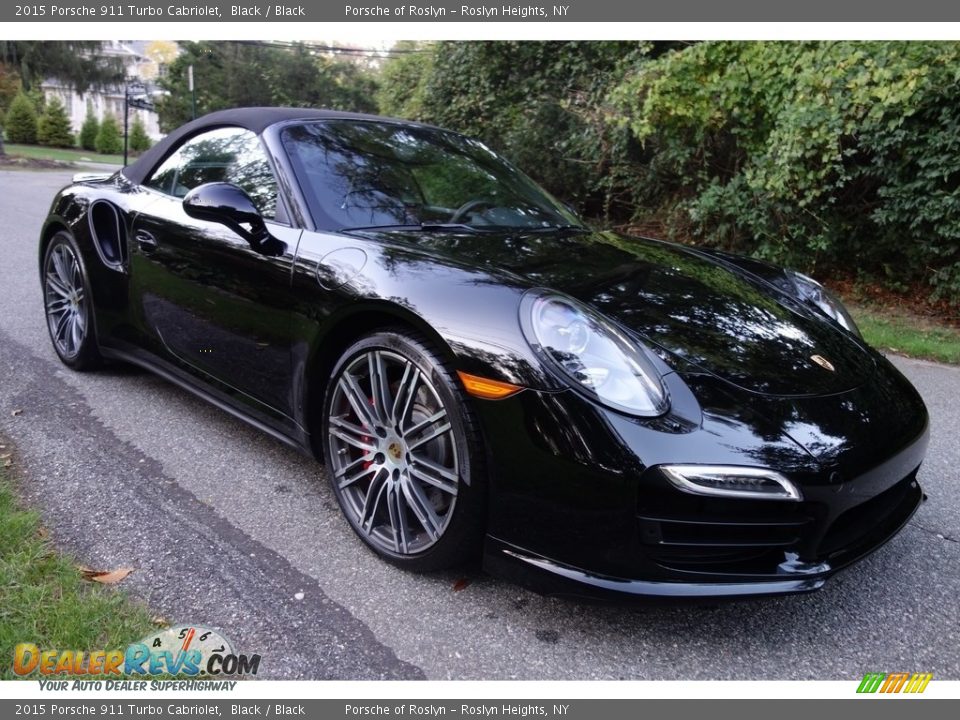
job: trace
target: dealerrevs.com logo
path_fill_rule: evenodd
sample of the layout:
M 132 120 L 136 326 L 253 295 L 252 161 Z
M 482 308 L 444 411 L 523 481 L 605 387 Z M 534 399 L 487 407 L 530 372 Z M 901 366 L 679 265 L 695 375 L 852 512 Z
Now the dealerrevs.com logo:
M 147 637 L 122 649 L 85 651 L 48 649 L 42 651 L 35 643 L 20 643 L 15 647 L 13 668 L 16 675 L 25 676 L 35 673 L 45 676 L 89 677 L 174 675 L 185 676 L 257 675 L 261 658 L 259 654 L 248 655 L 236 653 L 233 645 L 220 631 L 200 626 L 176 626 Z
M 923 693 L 933 677 L 932 673 L 913 673 L 901 672 L 899 673 L 869 673 L 865 675 L 856 692 L 869 694 L 876 693 L 893 694 L 897 693 L 916 694 Z

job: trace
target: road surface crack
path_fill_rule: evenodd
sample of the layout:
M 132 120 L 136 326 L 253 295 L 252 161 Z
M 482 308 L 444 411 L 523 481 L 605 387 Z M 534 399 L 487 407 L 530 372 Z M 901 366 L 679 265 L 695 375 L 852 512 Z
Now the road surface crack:
M 954 537 L 945 533 L 932 529 L 926 527 L 915 522 L 911 522 L 910 525 L 919 529 L 922 531 L 935 536 L 940 539 L 954 543 L 960 543 L 960 539 Z

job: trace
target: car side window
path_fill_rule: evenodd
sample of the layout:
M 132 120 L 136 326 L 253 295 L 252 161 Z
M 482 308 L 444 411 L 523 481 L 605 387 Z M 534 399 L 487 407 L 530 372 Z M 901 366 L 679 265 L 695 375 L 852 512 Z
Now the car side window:
M 249 130 L 226 127 L 206 132 L 187 140 L 156 169 L 145 183 L 146 186 L 173 197 L 182 198 L 195 187 L 212 182 L 229 182 L 241 187 L 250 197 L 265 218 L 274 219 L 277 212 L 277 185 L 270 164 L 257 136 Z

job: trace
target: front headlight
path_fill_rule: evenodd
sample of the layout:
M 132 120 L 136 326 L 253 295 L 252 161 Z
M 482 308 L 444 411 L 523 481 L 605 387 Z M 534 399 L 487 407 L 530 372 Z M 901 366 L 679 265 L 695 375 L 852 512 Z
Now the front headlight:
M 817 308 L 843 328 L 854 334 L 858 337 L 862 337 L 853 319 L 840 300 L 831 292 L 812 278 L 795 271 L 787 270 L 786 275 L 791 281 L 796 290 L 798 298 L 802 301 Z
M 574 299 L 550 291 L 534 290 L 525 295 L 521 304 L 521 323 L 527 340 L 536 353 L 570 382 L 571 386 L 610 408 L 638 416 L 658 416 L 667 410 L 668 402 L 659 374 L 644 350 L 626 336 L 600 314 Z

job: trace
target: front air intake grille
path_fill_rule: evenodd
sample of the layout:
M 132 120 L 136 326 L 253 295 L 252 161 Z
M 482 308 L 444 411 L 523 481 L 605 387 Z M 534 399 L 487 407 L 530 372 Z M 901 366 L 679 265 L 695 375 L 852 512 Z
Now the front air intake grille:
M 919 492 L 916 488 L 916 470 L 908 476 L 884 492 L 850 509 L 838 516 L 828 529 L 820 544 L 818 553 L 821 557 L 828 558 L 844 551 L 860 543 L 865 536 L 889 526 L 901 524 L 904 514 L 909 514 L 917 502 L 911 500 L 912 495 Z
M 662 565 L 679 569 L 727 572 L 775 572 L 778 564 L 783 561 L 785 551 L 796 546 L 813 522 L 811 517 L 799 515 L 788 519 L 764 519 L 736 517 L 691 518 L 644 516 L 638 517 L 640 537 L 646 554 Z

